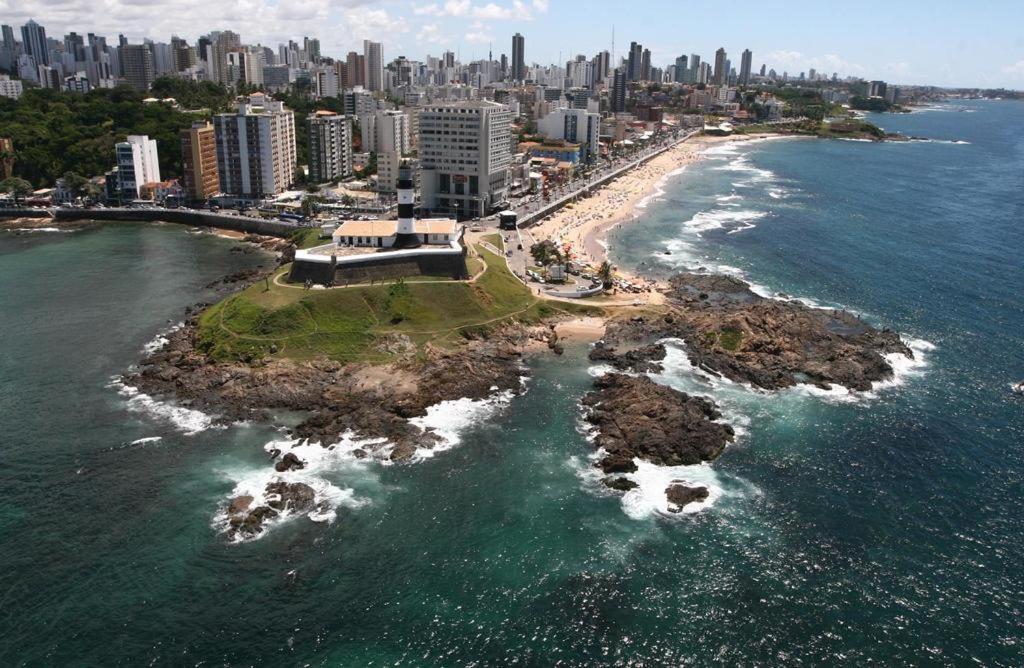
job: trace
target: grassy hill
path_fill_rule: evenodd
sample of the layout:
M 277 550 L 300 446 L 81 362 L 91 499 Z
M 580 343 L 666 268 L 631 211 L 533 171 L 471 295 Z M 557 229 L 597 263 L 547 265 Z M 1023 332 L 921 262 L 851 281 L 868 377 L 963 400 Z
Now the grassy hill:
M 200 348 L 219 360 L 248 360 L 271 356 L 304 359 L 327 357 L 342 362 L 358 361 L 387 362 L 396 354 L 383 345 L 394 334 L 406 335 L 422 355 L 426 345 L 450 347 L 462 339 L 485 335 L 488 331 L 511 322 L 534 323 L 560 313 L 597 313 L 601 310 L 582 305 L 539 300 L 509 272 L 504 259 L 478 246 L 479 257 L 487 269 L 473 282 L 403 281 L 382 285 L 323 290 L 305 290 L 300 286 L 279 285 L 273 280 L 288 270 L 282 267 L 268 282 L 260 282 L 210 308 L 200 317 Z

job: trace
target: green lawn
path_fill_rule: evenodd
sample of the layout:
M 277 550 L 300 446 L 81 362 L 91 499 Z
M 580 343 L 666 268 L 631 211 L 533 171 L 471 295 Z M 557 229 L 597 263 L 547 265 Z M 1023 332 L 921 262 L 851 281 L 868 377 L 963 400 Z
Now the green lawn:
M 298 288 L 260 282 L 210 308 L 200 318 L 200 347 L 218 360 L 255 359 L 272 355 L 305 360 L 324 356 L 341 361 L 388 362 L 389 355 L 376 349 L 375 343 L 389 333 L 405 334 L 422 350 L 426 344 L 449 347 L 465 337 L 485 336 L 489 330 L 514 320 L 531 323 L 561 312 L 588 313 L 599 311 L 590 307 L 540 301 L 508 271 L 505 259 L 478 246 L 479 262 L 486 263 L 487 271 L 475 282 L 438 282 L 416 283 L 417 278 L 382 285 L 324 290 L 305 290 Z

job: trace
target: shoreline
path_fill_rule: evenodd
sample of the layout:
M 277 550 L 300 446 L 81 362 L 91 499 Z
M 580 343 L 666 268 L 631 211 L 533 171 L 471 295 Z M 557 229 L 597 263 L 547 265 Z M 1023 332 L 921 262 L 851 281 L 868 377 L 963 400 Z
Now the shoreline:
M 537 225 L 527 228 L 528 233 L 537 241 L 547 239 L 570 246 L 571 252 L 579 262 L 596 267 L 609 258 L 608 233 L 620 225 L 637 221 L 649 201 L 657 196 L 668 179 L 683 172 L 686 168 L 702 159 L 707 150 L 713 146 L 726 143 L 759 140 L 784 136 L 778 133 L 757 133 L 759 134 L 722 137 L 699 136 L 684 142 L 629 173 L 604 186 L 592 195 L 556 212 Z M 644 281 L 660 289 L 666 285 L 649 279 L 641 279 L 632 272 L 616 266 L 615 273 L 632 282 Z

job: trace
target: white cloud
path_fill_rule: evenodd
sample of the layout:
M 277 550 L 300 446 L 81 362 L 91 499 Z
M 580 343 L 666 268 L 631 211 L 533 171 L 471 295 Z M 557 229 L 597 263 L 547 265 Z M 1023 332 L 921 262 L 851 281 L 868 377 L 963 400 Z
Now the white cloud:
M 465 35 L 465 40 L 470 43 L 477 44 L 489 43 L 494 41 L 493 35 L 487 32 L 479 31 L 474 32 L 467 32 Z
M 1003 67 L 1001 71 L 1005 74 L 1008 74 L 1012 76 L 1024 77 L 1024 60 L 1020 60 L 1016 62 Z

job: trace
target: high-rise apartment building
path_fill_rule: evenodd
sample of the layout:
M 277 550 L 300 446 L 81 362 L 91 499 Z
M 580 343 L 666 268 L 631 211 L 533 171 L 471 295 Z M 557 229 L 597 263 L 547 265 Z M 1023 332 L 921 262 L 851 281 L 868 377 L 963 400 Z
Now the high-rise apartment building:
M 380 91 L 384 90 L 384 79 L 383 56 L 382 47 L 381 43 L 368 40 L 364 40 L 364 45 L 365 87 L 370 91 Z
M 285 191 L 294 180 L 296 157 L 294 113 L 281 102 L 260 93 L 239 100 L 236 112 L 215 115 L 214 120 L 220 188 L 223 193 L 246 199 L 259 199 L 277 195 Z
M 33 20 L 29 20 L 21 29 L 22 39 L 22 50 L 25 55 L 31 56 L 36 65 L 50 65 L 50 60 L 45 28 L 37 23 Z
M 145 91 L 149 89 L 154 81 L 155 71 L 153 56 L 148 44 L 127 44 L 119 48 L 121 60 L 121 69 L 123 77 L 132 88 L 139 91 Z
M 351 175 L 352 171 L 352 121 L 350 117 L 329 111 L 318 111 L 308 117 L 309 178 L 312 183 L 322 183 Z
M 745 49 L 742 54 L 741 61 L 741 66 L 738 83 L 744 86 L 748 85 L 750 81 L 752 66 L 752 53 L 749 49 Z
M 716 51 L 715 58 L 715 63 L 713 75 L 713 83 L 717 85 L 725 85 L 728 76 L 727 65 L 726 66 L 727 58 L 725 48 L 720 48 Z
M 510 79 L 514 81 L 524 81 L 526 78 L 525 53 L 525 38 L 518 32 L 513 35 L 512 40 L 511 74 Z
M 651 69 L 651 54 L 650 50 L 645 48 L 642 52 L 641 59 L 639 76 L 639 80 L 644 81 L 650 81 L 653 79 Z
M 422 201 L 425 208 L 464 218 L 482 217 L 506 200 L 509 185 L 511 158 L 511 131 L 512 111 L 508 106 L 485 100 L 425 106 L 419 116 L 419 152 L 421 167 Z
M 129 201 L 138 198 L 141 186 L 150 183 L 161 181 L 156 140 L 152 139 L 145 135 L 128 135 L 125 142 L 120 142 L 115 145 L 116 161 L 116 179 L 118 196 L 123 201 Z
M 204 121 L 194 123 L 191 128 L 180 130 L 183 173 L 183 185 L 186 197 L 190 202 L 197 203 L 205 201 L 220 192 L 215 133 L 212 123 Z
M 626 111 L 626 97 L 627 75 L 623 67 L 619 67 L 614 71 L 613 82 L 609 104 L 612 113 L 621 113 Z
M 352 51 L 347 54 L 345 71 L 346 75 L 342 88 L 351 89 L 357 87 L 365 87 L 365 56 L 361 55 L 354 51 Z

